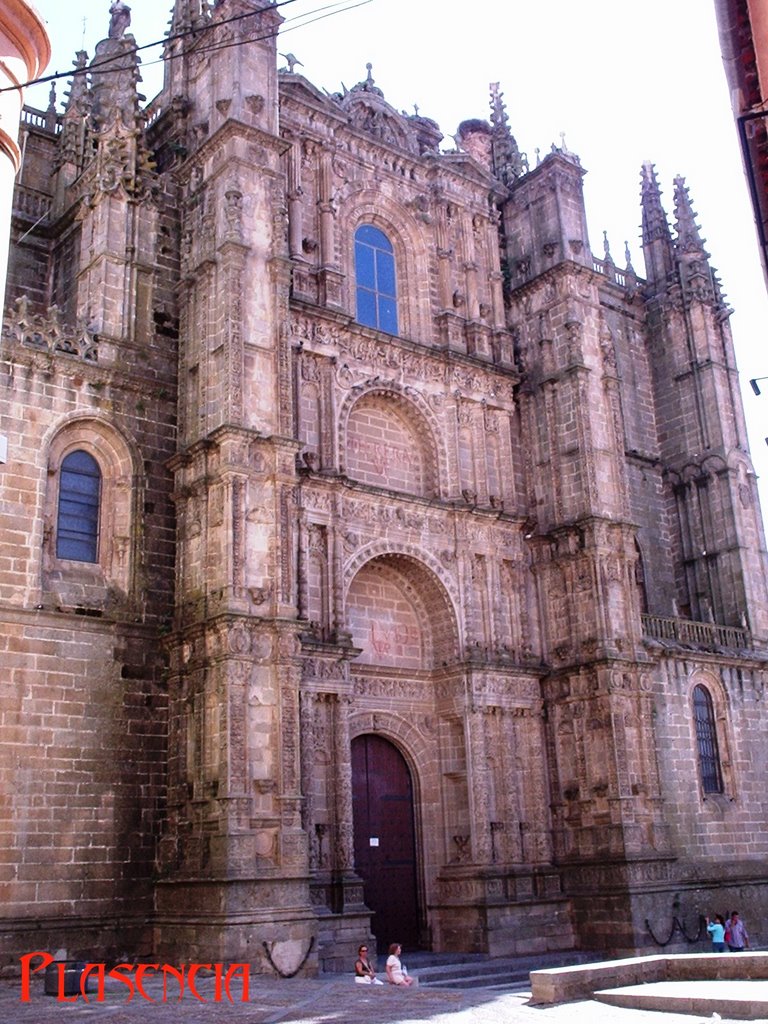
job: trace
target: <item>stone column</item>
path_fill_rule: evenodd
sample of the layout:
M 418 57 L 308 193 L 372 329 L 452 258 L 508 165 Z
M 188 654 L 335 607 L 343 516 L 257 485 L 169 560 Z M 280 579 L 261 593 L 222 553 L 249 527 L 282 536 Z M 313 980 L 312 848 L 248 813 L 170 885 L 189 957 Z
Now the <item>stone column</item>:
M 354 840 L 353 833 L 351 747 L 349 728 L 349 712 L 350 698 L 336 695 L 332 708 L 334 761 L 335 805 L 336 832 L 334 847 L 334 868 L 341 872 L 350 872 L 354 866 Z
M 315 812 L 312 781 L 315 773 L 316 747 L 315 712 L 316 696 L 312 693 L 303 690 L 300 694 L 300 742 L 301 786 L 303 798 L 302 813 L 302 826 L 307 834 L 309 849 L 309 866 L 311 871 L 317 871 L 320 867 L 320 852 L 318 838 L 315 828 L 314 816 Z
M 490 864 L 492 851 L 490 827 L 490 781 L 487 760 L 485 725 L 485 709 L 472 707 L 467 714 L 466 723 L 468 755 L 467 760 L 471 767 L 470 798 L 474 861 L 482 864 Z
M 287 193 L 289 228 L 289 255 L 291 259 L 303 259 L 303 209 L 302 205 L 303 191 L 301 180 L 301 144 L 299 139 L 294 138 L 291 143 L 291 147 L 288 153 L 288 189 Z
M 320 258 L 321 268 L 335 267 L 335 231 L 334 216 L 335 212 L 332 200 L 332 153 L 326 149 L 321 151 L 319 171 L 320 246 Z
M 451 262 L 453 255 L 446 220 L 446 209 L 444 203 L 437 203 L 436 236 L 438 263 L 438 298 L 439 308 L 441 312 L 453 309 L 451 281 Z

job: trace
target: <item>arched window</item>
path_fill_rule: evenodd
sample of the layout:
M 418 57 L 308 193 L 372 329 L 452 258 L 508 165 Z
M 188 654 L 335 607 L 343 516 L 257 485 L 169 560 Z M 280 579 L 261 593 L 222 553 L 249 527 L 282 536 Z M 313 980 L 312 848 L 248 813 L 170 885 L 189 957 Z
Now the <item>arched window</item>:
M 89 562 L 98 562 L 99 514 L 101 483 L 101 471 L 95 459 L 87 451 L 77 450 L 67 455 L 61 464 L 56 537 L 56 554 L 58 558 Z
M 715 717 L 711 695 L 703 685 L 696 685 L 693 691 L 693 706 L 699 762 L 702 784 L 704 793 L 723 793 L 723 786 L 717 739 Z
M 373 225 L 363 224 L 356 230 L 355 239 L 356 318 L 360 323 L 394 335 L 398 334 L 396 277 L 393 247 L 386 235 Z

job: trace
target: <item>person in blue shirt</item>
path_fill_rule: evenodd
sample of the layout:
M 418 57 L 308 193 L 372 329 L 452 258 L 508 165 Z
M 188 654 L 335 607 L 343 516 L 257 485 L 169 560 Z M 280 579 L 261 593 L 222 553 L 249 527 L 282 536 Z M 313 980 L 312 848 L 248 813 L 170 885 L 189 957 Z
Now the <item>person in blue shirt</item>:
M 712 941 L 712 952 L 725 952 L 726 948 L 725 941 L 725 921 L 722 915 L 717 914 L 714 921 L 711 923 L 709 917 L 706 918 L 707 930 L 710 934 Z

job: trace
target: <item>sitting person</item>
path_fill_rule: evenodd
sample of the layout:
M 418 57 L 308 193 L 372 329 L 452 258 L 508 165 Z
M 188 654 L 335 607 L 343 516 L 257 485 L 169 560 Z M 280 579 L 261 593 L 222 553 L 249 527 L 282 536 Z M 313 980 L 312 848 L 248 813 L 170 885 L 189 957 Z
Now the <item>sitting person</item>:
M 358 958 L 355 962 L 355 982 L 359 984 L 369 984 L 382 985 L 383 983 L 376 976 L 374 968 L 368 957 L 368 947 L 362 944 L 358 950 Z
M 401 953 L 401 946 L 397 943 L 392 943 L 389 948 L 389 955 L 386 964 L 386 970 L 388 981 L 392 984 L 400 986 L 410 986 L 414 983 L 412 978 L 409 977 L 406 970 L 401 963 L 400 957 Z

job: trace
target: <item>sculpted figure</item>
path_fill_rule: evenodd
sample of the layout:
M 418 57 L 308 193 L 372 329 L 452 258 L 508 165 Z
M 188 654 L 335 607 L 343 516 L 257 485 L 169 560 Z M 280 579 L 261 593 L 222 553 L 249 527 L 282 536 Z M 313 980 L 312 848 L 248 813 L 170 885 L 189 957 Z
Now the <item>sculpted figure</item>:
M 129 27 L 131 19 L 131 8 L 120 0 L 114 0 L 109 9 L 111 17 L 108 34 L 110 39 L 118 39 L 123 37 L 125 30 Z

